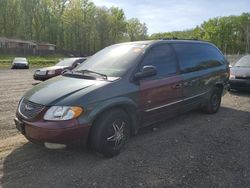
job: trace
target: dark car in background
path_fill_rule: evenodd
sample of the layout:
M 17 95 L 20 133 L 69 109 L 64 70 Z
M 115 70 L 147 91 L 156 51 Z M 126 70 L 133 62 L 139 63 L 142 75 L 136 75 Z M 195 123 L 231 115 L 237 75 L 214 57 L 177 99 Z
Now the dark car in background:
M 86 57 L 77 57 L 73 58 L 65 58 L 59 61 L 56 65 L 50 67 L 40 68 L 42 69 L 37 69 L 34 73 L 33 77 L 35 80 L 39 80 L 44 81 L 53 77 L 60 75 L 63 71 L 67 70 L 71 70 L 75 68 L 82 63 L 88 58 Z
M 108 157 L 117 155 L 130 137 L 138 132 L 138 129 L 194 109 L 200 109 L 209 114 L 217 113 L 221 103 L 221 98 L 228 85 L 229 71 L 229 64 L 215 45 L 206 42 L 191 40 L 158 40 L 156 41 L 147 41 L 123 43 L 110 46 L 98 52 L 84 63 L 72 71 L 67 72 L 60 76 L 53 78 L 34 87 L 23 96 L 19 103 L 15 121 L 17 128 L 30 141 L 44 144 L 47 147 L 59 147 L 75 143 L 86 143 L 96 151 Z
M 18 68 L 23 69 L 29 69 L 29 64 L 26 58 L 22 57 L 18 57 L 14 58 L 14 59 L 12 63 L 11 69 L 20 69 Z
M 244 90 L 250 90 L 250 55 L 245 55 L 247 56 L 243 56 L 235 65 L 231 67 L 230 72 L 230 77 L 229 82 L 230 86 L 229 89 Z

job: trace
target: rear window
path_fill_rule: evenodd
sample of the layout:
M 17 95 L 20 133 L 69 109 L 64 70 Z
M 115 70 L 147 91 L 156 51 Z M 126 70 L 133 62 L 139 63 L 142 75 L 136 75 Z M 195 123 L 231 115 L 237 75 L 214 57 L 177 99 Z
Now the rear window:
M 225 63 L 225 59 L 224 58 L 217 48 L 214 47 L 208 44 L 204 44 L 194 43 L 195 44 L 189 43 L 178 43 L 173 45 L 176 51 L 180 66 L 180 69 L 182 73 L 197 71 L 213 67 L 220 66 L 220 65 Z

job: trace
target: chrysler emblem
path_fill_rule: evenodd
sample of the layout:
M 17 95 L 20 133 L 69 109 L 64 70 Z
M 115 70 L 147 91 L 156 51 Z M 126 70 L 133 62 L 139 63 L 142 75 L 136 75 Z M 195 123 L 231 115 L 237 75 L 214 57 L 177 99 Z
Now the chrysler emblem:
M 25 111 L 30 111 L 34 109 L 28 105 L 25 105 Z

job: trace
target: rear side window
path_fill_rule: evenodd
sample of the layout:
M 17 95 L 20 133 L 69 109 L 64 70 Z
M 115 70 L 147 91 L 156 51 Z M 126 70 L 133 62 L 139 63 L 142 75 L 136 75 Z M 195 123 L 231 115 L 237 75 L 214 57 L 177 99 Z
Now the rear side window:
M 166 44 L 167 45 L 162 45 L 153 47 L 146 55 L 141 66 L 141 67 L 149 65 L 152 65 L 156 67 L 157 71 L 157 77 L 163 77 L 177 73 L 176 72 L 176 67 L 177 63 L 176 62 L 176 58 L 174 52 L 170 46 Z
M 174 48 L 175 48 L 180 65 L 180 69 L 182 73 L 197 71 L 213 67 L 219 66 L 225 62 L 224 58 L 219 51 L 219 50 L 212 46 L 208 44 L 202 44 L 194 43 L 196 44 L 188 43 L 176 43 L 178 44 L 173 44 Z

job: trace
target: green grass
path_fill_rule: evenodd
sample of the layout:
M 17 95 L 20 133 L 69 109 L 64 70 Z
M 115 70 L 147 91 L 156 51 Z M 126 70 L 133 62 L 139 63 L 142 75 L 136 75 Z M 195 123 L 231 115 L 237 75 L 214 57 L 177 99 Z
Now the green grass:
M 59 60 L 60 59 L 65 57 L 61 55 L 52 55 L 50 56 L 30 56 L 26 57 L 30 65 L 30 67 L 43 67 L 55 65 Z M 19 56 L 14 56 L 0 55 L 0 69 L 1 67 L 6 68 L 11 67 L 11 64 L 14 58 Z

